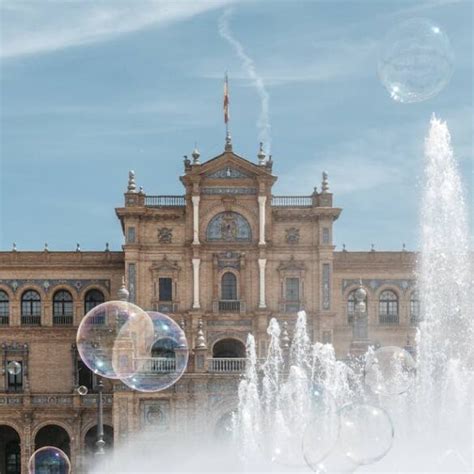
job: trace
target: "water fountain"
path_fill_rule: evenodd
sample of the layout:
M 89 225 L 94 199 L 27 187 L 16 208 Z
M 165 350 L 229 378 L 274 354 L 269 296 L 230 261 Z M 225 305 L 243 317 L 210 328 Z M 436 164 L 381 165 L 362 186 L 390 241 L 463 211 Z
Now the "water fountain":
M 232 423 L 233 441 L 217 448 L 214 441 L 192 439 L 185 441 L 183 437 L 150 432 L 142 433 L 125 448 L 118 449 L 108 469 L 100 467 L 99 472 L 340 472 L 473 472 L 474 322 L 472 307 L 472 279 L 466 206 L 446 124 L 433 117 L 425 146 L 425 171 L 421 218 L 421 249 L 418 267 L 418 285 L 421 303 L 421 320 L 417 334 L 416 364 L 407 352 L 395 347 L 368 350 L 366 354 L 347 361 L 337 360 L 331 344 L 311 343 L 306 330 L 306 313 L 298 313 L 291 344 L 274 318 L 267 329 L 270 340 L 267 357 L 263 364 L 258 364 L 253 335 L 248 336 L 246 373 L 238 388 L 239 405 Z M 357 337 L 366 342 L 366 328 L 363 323 Z M 154 446 L 160 446 L 160 451 L 149 449 Z

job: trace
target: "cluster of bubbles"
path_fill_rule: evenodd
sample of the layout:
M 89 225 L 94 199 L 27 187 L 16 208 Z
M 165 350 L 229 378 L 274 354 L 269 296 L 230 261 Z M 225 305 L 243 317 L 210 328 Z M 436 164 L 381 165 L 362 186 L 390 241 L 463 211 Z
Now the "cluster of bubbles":
M 125 301 L 109 301 L 96 306 L 85 315 L 77 331 L 77 346 L 81 359 L 94 373 L 109 379 L 118 379 L 134 390 L 145 392 L 156 392 L 166 389 L 178 381 L 186 369 L 189 353 L 188 346 L 184 331 L 173 319 L 159 312 L 146 312 L 136 305 Z
M 48 473 L 61 474 L 71 474 L 71 464 L 67 455 L 59 448 L 51 446 L 45 446 L 35 451 L 30 458 L 28 465 L 29 474 L 44 474 Z
M 454 56 L 448 36 L 443 31 L 440 26 L 428 19 L 422 18 L 412 18 L 397 25 L 391 30 L 387 34 L 381 45 L 378 62 L 378 72 L 380 80 L 387 90 L 393 100 L 402 103 L 413 103 L 427 100 L 437 95 L 450 81 L 454 68 Z

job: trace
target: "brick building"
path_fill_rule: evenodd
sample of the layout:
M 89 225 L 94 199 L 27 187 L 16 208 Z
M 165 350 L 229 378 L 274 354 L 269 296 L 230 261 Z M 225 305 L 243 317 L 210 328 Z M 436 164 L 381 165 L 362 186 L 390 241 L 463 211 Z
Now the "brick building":
M 203 163 L 197 150 L 184 163 L 182 196 L 151 196 L 138 191 L 131 171 L 123 206 L 116 209 L 125 239 L 122 252 L 103 251 L 91 252 L 16 251 L 0 252 L 0 343 L 2 376 L 0 380 L 0 472 L 14 473 L 22 471 L 34 449 L 51 443 L 66 450 L 76 471 L 86 470 L 90 453 L 94 450 L 96 423 L 96 378 L 81 362 L 74 343 L 77 327 L 85 312 L 101 302 L 115 298 L 125 275 L 130 301 L 148 310 L 160 310 L 184 325 L 191 353 L 188 368 L 182 379 L 173 387 L 158 393 L 135 393 L 120 383 L 105 382 L 105 431 L 107 446 L 121 442 L 144 425 L 159 424 L 164 431 L 176 423 L 189 432 L 199 428 L 214 433 L 235 405 L 236 388 L 244 363 L 246 334 L 254 333 L 259 357 L 266 355 L 268 321 L 273 317 L 288 324 L 290 336 L 298 309 L 306 310 L 313 340 L 333 343 L 340 358 L 359 348 L 354 333 L 354 291 L 361 283 L 367 292 L 367 341 L 404 346 L 417 320 L 419 306 L 414 285 L 415 254 L 404 251 L 336 252 L 333 245 L 333 227 L 342 210 L 334 206 L 327 176 L 324 172 L 321 189 L 305 196 L 273 196 L 272 187 L 277 179 L 272 173 L 272 160 L 260 149 L 255 164 L 234 153 L 229 135 L 222 154 Z M 18 374 L 10 374 L 6 367 L 15 360 L 22 366 Z M 82 396 L 76 392 L 79 385 L 88 386 L 89 394 Z

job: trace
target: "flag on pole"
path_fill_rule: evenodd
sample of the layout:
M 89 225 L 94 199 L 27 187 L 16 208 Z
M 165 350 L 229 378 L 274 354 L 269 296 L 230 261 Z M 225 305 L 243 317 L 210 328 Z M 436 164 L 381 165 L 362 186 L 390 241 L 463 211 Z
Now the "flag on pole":
M 227 72 L 225 76 L 224 89 L 224 99 L 223 103 L 224 115 L 224 121 L 227 126 L 229 119 L 229 92 L 228 81 Z

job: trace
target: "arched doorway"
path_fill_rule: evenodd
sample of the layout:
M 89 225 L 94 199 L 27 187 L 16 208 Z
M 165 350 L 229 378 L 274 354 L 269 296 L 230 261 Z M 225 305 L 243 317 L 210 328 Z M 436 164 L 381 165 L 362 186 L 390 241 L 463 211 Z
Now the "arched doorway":
M 213 358 L 246 358 L 246 349 L 244 344 L 240 340 L 231 338 L 227 338 L 219 341 L 214 344 L 213 349 Z
M 35 450 L 45 446 L 52 446 L 56 447 L 60 449 L 70 458 L 70 439 L 69 435 L 65 429 L 60 426 L 51 424 L 43 427 L 38 431 L 35 437 Z
M 21 443 L 19 434 L 15 429 L 7 425 L 0 425 L 0 472 L 8 474 L 21 474 Z

